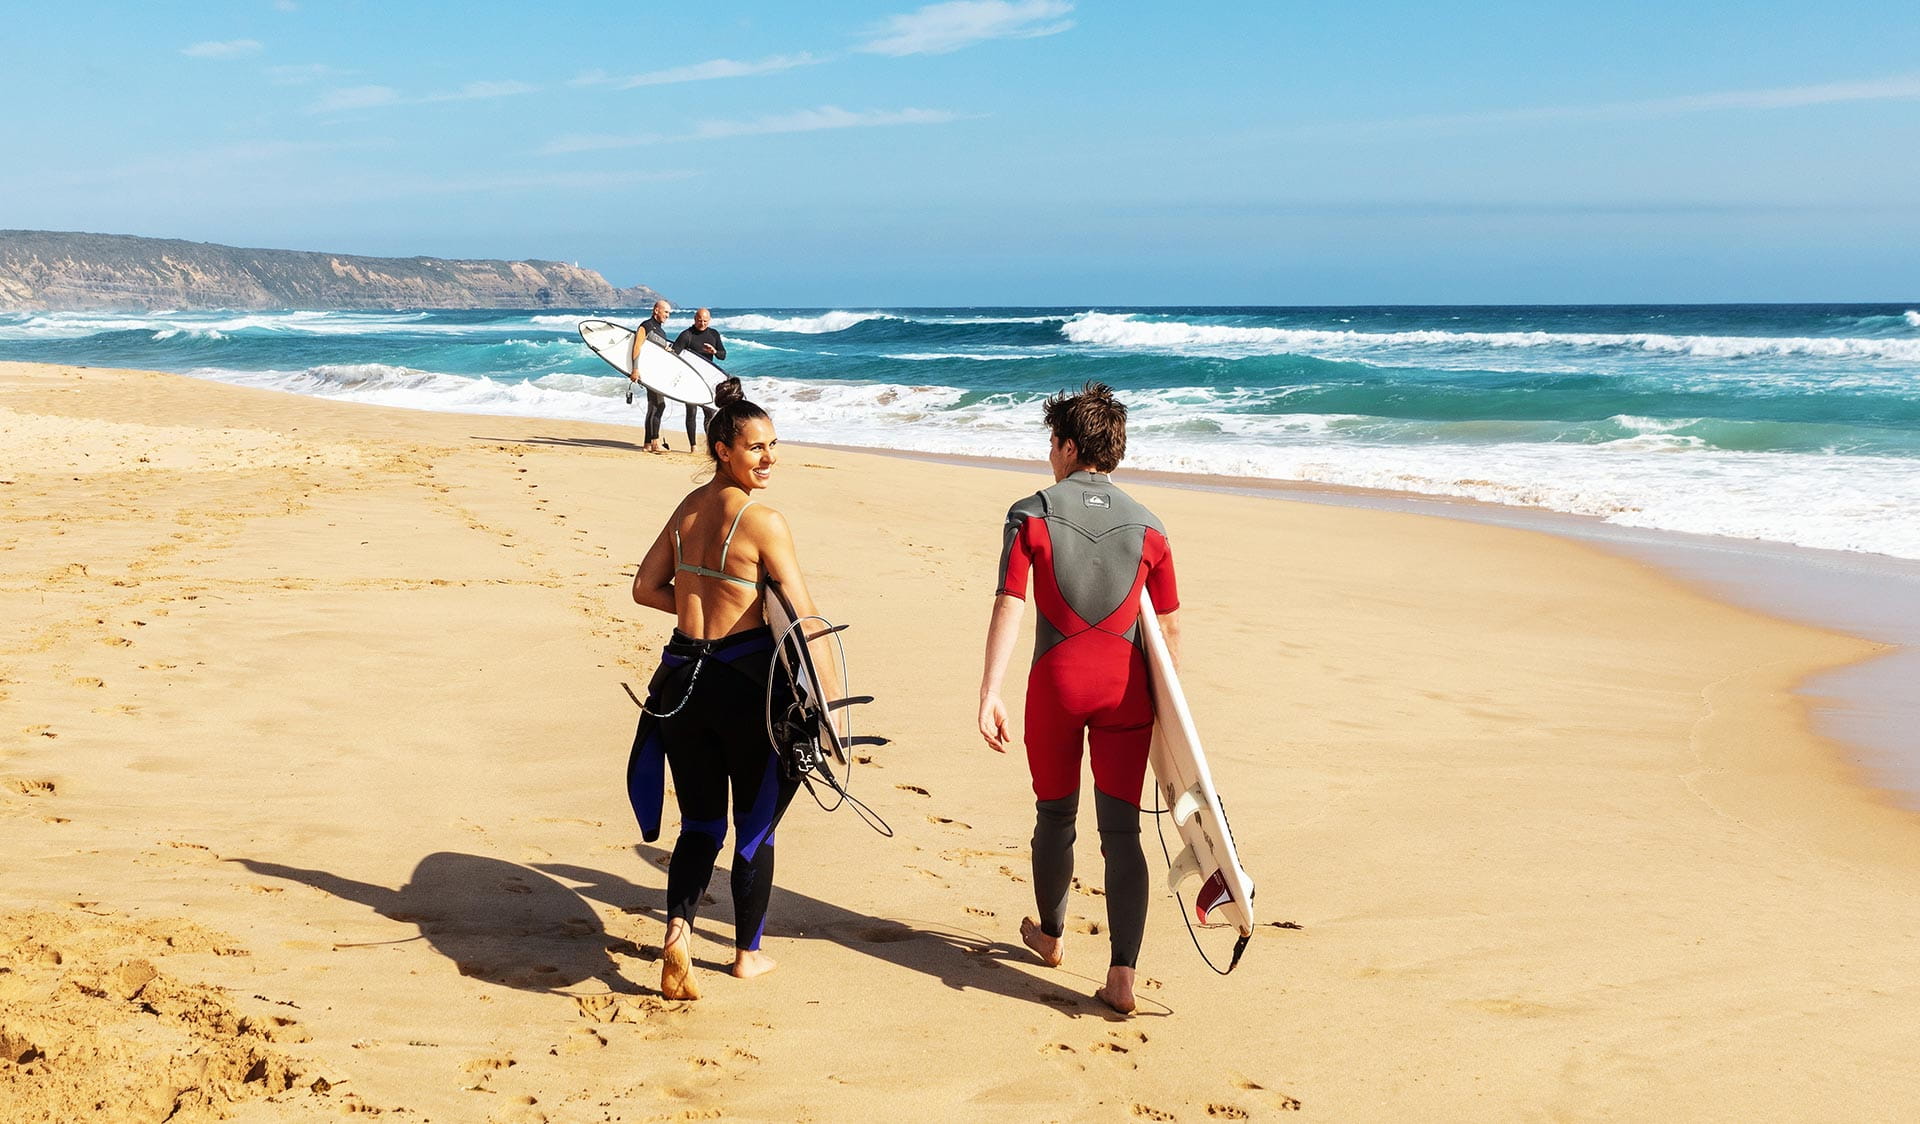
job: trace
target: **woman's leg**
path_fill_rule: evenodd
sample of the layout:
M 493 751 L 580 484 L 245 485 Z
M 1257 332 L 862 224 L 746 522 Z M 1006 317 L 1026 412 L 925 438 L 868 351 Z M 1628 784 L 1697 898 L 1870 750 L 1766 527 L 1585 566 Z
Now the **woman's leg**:
M 690 946 L 693 922 L 712 875 L 714 865 L 726 833 L 727 776 L 712 752 L 710 740 L 670 719 L 662 722 L 681 825 L 668 869 L 667 894 L 668 930 L 663 945 L 662 992 L 670 999 L 696 999 L 700 994 L 691 974 Z

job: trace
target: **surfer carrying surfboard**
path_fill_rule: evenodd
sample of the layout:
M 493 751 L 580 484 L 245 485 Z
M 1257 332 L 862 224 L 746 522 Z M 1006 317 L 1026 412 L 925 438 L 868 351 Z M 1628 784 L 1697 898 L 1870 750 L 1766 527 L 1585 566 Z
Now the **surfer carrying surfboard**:
M 670 349 L 677 355 L 689 351 L 710 361 L 726 359 L 726 350 L 719 331 L 711 326 L 711 314 L 708 308 L 698 308 L 695 313 L 692 325 L 680 333 L 673 341 Z M 689 402 L 686 406 L 686 430 L 690 449 L 695 447 L 696 406 Z M 709 426 L 714 412 L 712 407 L 697 407 Z
M 1136 643 L 1143 587 L 1150 595 L 1169 646 L 1176 654 L 1178 596 L 1170 549 L 1159 519 L 1113 484 L 1110 474 L 1125 454 L 1126 408 L 1106 385 L 1089 381 L 1079 394 L 1053 396 L 1043 404 L 1055 484 L 1013 505 L 1006 518 L 997 590 L 986 645 L 977 727 L 989 748 L 1004 754 L 1012 740 L 1001 690 L 1030 588 L 1040 614 L 1025 707 L 1025 743 L 1037 806 L 1032 858 L 1037 917 L 1022 920 L 1021 938 L 1050 967 L 1062 963 L 1084 745 L 1091 760 L 1096 818 L 1103 852 L 1111 960 L 1105 984 L 1095 995 L 1120 1013 L 1133 1011 L 1135 970 L 1148 902 L 1148 871 L 1140 840 L 1140 801 L 1155 717 L 1143 656 Z
M 653 304 L 650 316 L 636 326 L 628 360 L 629 379 L 636 383 L 641 381 L 637 372 L 640 349 L 650 335 L 664 346 L 670 346 L 665 333 L 665 324 L 671 313 L 671 306 L 665 299 L 659 299 Z M 644 451 L 658 453 L 664 451 L 660 431 L 666 403 L 665 397 L 647 386 L 644 426 Z M 691 431 L 689 437 L 691 449 Z
M 655 840 L 660 833 L 666 769 L 671 768 L 681 825 L 667 873 L 668 925 L 662 945 L 661 992 L 671 999 L 699 998 L 689 953 L 693 922 L 727 832 L 730 795 L 734 842 L 730 879 L 735 913 L 735 955 L 730 974 L 745 980 L 776 966 L 760 949 L 774 871 L 774 830 L 799 786 L 782 768 L 768 729 L 769 675 L 775 639 L 763 614 L 762 589 L 769 578 L 777 581 L 797 615 L 815 615 L 787 525 L 779 513 L 753 498 L 769 485 L 778 456 L 776 430 L 765 411 L 742 397 L 737 378 L 722 382 L 706 441 L 715 476 L 682 499 L 642 560 L 631 589 L 635 602 L 675 616 L 677 625 L 650 684 L 628 764 L 628 791 L 645 840 Z M 839 697 L 838 682 L 822 682 L 829 698 Z

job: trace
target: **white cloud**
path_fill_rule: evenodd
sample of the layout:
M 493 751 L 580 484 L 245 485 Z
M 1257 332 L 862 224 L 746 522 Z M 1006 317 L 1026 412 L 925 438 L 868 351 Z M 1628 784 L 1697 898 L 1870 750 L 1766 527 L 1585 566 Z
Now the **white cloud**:
M 332 90 L 313 104 L 310 112 L 325 113 L 360 110 L 395 104 L 402 101 L 398 91 L 390 87 L 377 85 L 365 85 Z
M 1617 102 L 1523 108 L 1448 115 L 1428 115 L 1399 119 L 1312 128 L 1313 132 L 1387 128 L 1434 128 L 1572 120 L 1600 120 L 1650 118 L 1716 111 L 1786 109 L 1855 102 L 1920 100 L 1920 73 L 1886 78 L 1748 90 L 1719 92 Z
M 537 92 L 541 88 L 536 85 L 518 81 L 507 80 L 503 81 L 481 81 L 469 82 L 456 91 L 427 95 L 422 101 L 437 102 L 487 99 Z
M 391 86 L 373 85 L 340 88 L 331 91 L 313 104 L 309 110 L 314 113 L 329 113 L 363 110 L 396 105 L 439 103 L 491 99 L 535 92 L 541 88 L 531 83 L 508 80 L 469 82 L 458 89 L 416 97 L 405 96 Z
M 355 175 L 352 180 L 329 187 L 323 194 L 329 200 L 358 200 L 479 193 L 556 192 L 563 193 L 607 191 L 633 185 L 683 181 L 701 174 L 689 169 L 670 170 L 596 171 L 458 176 L 405 176 Z
M 182 49 L 180 53 L 188 57 L 208 59 L 227 59 L 241 57 L 257 53 L 263 49 L 263 43 L 252 39 L 238 39 L 226 41 L 208 41 L 197 43 Z
M 756 61 L 740 61 L 722 58 L 635 75 L 624 79 L 609 79 L 604 82 L 621 89 L 758 75 L 818 64 L 828 60 L 804 52 L 799 54 L 774 56 Z
M 685 132 L 672 134 L 612 135 L 572 135 L 559 138 L 544 147 L 543 153 L 555 154 L 635 147 L 675 141 L 717 139 L 747 136 L 786 134 L 849 128 L 942 124 L 965 119 L 966 115 L 950 111 L 910 108 L 895 110 L 848 111 L 837 107 L 827 106 L 785 114 L 770 115 L 748 120 L 712 120 L 700 122 Z
M 1073 4 L 1057 0 L 952 0 L 925 6 L 912 13 L 892 16 L 869 32 L 869 39 L 857 48 L 865 52 L 896 56 L 948 53 L 987 40 L 1013 38 L 1033 38 L 1062 33 L 1075 25 L 1072 20 L 1062 18 L 1073 10 Z

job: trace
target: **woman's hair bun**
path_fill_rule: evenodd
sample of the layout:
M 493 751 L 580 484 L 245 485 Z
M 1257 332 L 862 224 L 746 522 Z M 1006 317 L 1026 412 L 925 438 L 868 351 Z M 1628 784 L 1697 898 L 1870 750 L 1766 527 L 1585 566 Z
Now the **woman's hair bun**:
M 739 379 L 734 377 L 728 377 L 718 384 L 714 392 L 714 406 L 721 408 L 745 400 Z

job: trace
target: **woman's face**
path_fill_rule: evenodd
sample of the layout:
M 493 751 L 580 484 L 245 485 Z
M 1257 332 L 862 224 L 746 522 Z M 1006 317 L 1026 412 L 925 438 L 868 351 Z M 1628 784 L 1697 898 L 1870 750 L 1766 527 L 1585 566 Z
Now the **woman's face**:
M 715 448 L 719 455 L 721 472 L 744 489 L 751 491 L 767 487 L 770 482 L 771 471 L 777 460 L 777 437 L 771 421 L 765 418 L 752 418 L 742 424 L 733 441 Z

